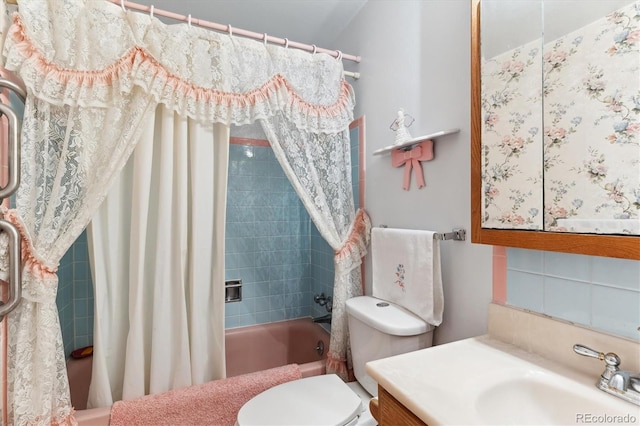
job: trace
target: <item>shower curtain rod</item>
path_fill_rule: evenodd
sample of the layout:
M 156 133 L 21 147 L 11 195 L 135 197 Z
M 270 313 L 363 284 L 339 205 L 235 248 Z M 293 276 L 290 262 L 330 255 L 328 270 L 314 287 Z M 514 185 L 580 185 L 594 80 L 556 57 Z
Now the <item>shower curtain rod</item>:
M 344 59 L 353 61 L 359 63 L 362 57 L 358 56 L 345 54 L 338 50 L 334 50 L 319 48 L 314 45 L 310 45 L 275 37 L 238 28 L 232 28 L 231 25 L 224 25 L 199 19 L 193 18 L 189 15 L 182 15 L 160 9 L 155 9 L 153 5 L 149 6 L 141 5 L 133 2 L 120 0 L 105 0 L 118 5 L 124 9 L 128 8 L 143 12 L 147 12 L 153 15 L 155 14 L 172 19 L 181 21 L 207 28 L 229 33 L 231 35 L 241 35 L 246 37 L 273 43 L 280 44 L 286 47 L 291 47 L 314 52 L 326 53 L 339 59 Z M 360 78 L 360 72 L 343 71 L 343 75 L 356 79 Z M 4 0 L 8 4 L 18 5 L 18 0 Z
M 143 12 L 147 12 L 152 15 L 158 15 L 172 19 L 185 22 L 207 28 L 229 33 L 231 35 L 240 35 L 246 37 L 282 45 L 286 47 L 291 47 L 303 50 L 314 52 L 326 53 L 339 59 L 344 59 L 353 61 L 359 63 L 362 57 L 358 56 L 345 54 L 338 50 L 332 50 L 318 47 L 314 45 L 310 45 L 268 35 L 233 27 L 230 25 L 224 25 L 200 19 L 192 18 L 191 15 L 182 15 L 172 12 L 160 9 L 155 9 L 153 5 L 148 6 L 128 1 L 118 0 L 105 0 L 118 5 L 124 9 L 128 8 Z M 343 71 L 343 75 L 357 79 L 360 77 L 360 72 Z M 16 2 L 16 5 L 18 0 L 7 0 L 7 2 Z

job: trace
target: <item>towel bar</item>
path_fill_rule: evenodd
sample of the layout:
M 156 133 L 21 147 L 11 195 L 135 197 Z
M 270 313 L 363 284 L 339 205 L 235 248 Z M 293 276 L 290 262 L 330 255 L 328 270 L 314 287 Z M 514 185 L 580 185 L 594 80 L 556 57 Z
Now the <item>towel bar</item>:
M 441 241 L 446 240 L 453 240 L 462 241 L 466 240 L 466 230 L 463 228 L 453 228 L 452 232 L 444 233 L 438 233 L 434 234 L 434 239 L 441 240 Z M 388 225 L 381 225 L 380 228 L 388 228 Z

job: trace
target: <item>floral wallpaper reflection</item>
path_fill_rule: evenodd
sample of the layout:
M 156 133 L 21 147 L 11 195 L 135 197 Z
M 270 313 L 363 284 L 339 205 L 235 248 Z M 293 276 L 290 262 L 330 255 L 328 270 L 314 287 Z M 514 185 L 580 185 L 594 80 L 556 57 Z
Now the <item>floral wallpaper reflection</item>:
M 640 234 L 640 2 L 636 2 L 559 39 L 544 43 L 538 40 L 484 61 L 482 67 L 483 142 L 483 228 L 531 229 L 575 232 Z

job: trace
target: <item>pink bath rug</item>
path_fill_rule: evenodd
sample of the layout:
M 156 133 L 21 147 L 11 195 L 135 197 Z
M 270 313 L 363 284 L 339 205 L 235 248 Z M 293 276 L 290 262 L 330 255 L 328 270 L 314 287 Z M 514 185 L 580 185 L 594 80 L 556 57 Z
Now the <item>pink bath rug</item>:
M 110 426 L 116 426 L 205 425 L 225 425 L 234 426 L 239 409 L 249 400 L 263 391 L 276 385 L 301 378 L 301 373 L 297 363 L 284 366 L 205 383 L 173 390 L 159 394 L 145 396 L 127 401 L 119 401 L 114 404 L 111 410 Z

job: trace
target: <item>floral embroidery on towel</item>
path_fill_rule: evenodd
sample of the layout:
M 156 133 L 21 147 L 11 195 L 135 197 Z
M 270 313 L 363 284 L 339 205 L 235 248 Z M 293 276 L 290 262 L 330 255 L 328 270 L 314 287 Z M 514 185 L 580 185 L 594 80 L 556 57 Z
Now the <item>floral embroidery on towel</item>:
M 405 272 L 404 265 L 402 264 L 398 264 L 395 274 L 397 278 L 394 282 L 394 284 L 397 284 L 402 290 L 404 293 L 406 290 L 404 281 L 405 277 Z

